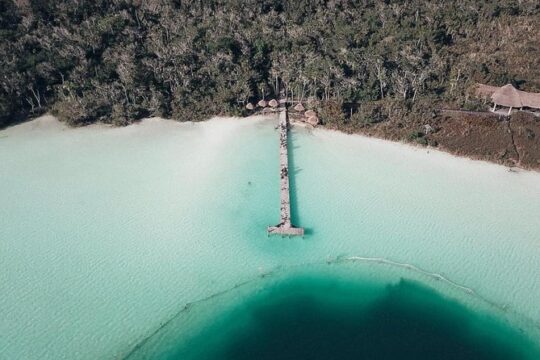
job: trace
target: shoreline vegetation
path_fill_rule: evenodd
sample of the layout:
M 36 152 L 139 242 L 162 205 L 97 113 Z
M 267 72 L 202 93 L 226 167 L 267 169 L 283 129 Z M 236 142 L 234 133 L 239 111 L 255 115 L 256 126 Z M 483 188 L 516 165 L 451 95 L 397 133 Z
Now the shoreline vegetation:
M 461 1 L 456 2 L 418 0 L 407 2 L 366 0 L 360 3 L 346 0 L 338 2 L 282 1 L 185 1 L 169 0 L 134 1 L 0 0 L 0 77 L 0 129 L 50 112 L 70 127 L 101 123 L 123 126 L 153 116 L 186 121 L 199 121 L 215 116 L 245 116 L 251 114 L 245 104 L 278 98 L 283 94 L 316 111 L 322 127 L 436 148 L 454 154 L 529 169 L 540 169 L 540 118 L 530 113 L 517 111 L 508 117 L 488 112 L 490 104 L 472 95 L 476 82 L 500 86 L 510 83 L 520 90 L 540 93 L 540 50 L 534 35 L 540 32 L 540 6 L 536 0 Z

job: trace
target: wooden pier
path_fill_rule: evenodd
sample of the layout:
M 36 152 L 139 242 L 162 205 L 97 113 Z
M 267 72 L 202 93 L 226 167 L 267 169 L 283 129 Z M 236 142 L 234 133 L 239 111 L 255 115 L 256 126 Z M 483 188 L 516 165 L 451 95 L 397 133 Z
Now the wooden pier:
M 288 115 L 286 105 L 286 100 L 280 100 L 279 117 L 279 126 L 278 126 L 280 137 L 280 187 L 281 201 L 280 212 L 281 220 L 279 224 L 266 228 L 269 235 L 275 234 L 285 236 L 304 236 L 304 228 L 298 227 L 294 227 L 291 222 L 290 190 L 289 181 L 288 150 L 288 132 L 289 128 Z

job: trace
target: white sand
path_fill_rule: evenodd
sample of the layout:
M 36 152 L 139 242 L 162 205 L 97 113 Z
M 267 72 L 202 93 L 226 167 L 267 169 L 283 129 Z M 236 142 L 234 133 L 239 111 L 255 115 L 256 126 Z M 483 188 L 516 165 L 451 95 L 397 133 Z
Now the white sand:
M 203 123 L 181 123 L 153 118 L 121 129 L 97 125 L 69 130 L 49 116 L 0 132 L 0 275 L 0 358 L 47 359 L 87 359 L 120 357 L 189 302 L 205 298 L 272 269 L 298 266 L 340 256 L 382 258 L 443 276 L 455 283 L 475 291 L 475 298 L 429 276 L 417 275 L 431 286 L 473 307 L 482 307 L 477 296 L 489 301 L 488 307 L 511 321 L 531 332 L 540 322 L 540 261 L 540 174 L 533 172 L 512 173 L 498 165 L 455 157 L 444 153 L 366 137 L 346 135 L 321 129 L 310 131 L 295 127 L 291 136 L 296 205 L 293 209 L 293 220 L 312 232 L 304 240 L 284 241 L 266 238 L 266 227 L 279 219 L 278 136 L 271 117 L 213 119 Z M 402 276 L 412 276 L 412 269 L 396 267 Z

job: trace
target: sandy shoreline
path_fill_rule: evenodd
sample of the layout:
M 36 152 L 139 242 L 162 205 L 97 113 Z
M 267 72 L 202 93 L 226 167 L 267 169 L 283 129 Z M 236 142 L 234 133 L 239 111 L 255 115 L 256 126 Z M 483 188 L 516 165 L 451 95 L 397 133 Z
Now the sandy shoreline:
M 363 141 L 381 146 L 385 146 L 396 149 L 406 150 L 414 153 L 437 157 L 440 161 L 459 161 L 471 164 L 475 164 L 480 166 L 491 167 L 494 169 L 504 170 L 510 173 L 528 173 L 540 175 L 540 171 L 535 169 L 524 168 L 516 166 L 509 166 L 476 157 L 461 155 L 440 149 L 441 148 L 428 147 L 400 141 L 395 141 L 368 135 L 355 133 L 350 134 L 342 132 L 338 130 L 321 127 L 309 129 L 309 125 L 300 124 L 300 126 L 307 128 L 315 134 L 322 136 L 337 137 L 341 136 L 353 138 L 358 138 Z
M 289 242 L 266 238 L 266 227 L 279 218 L 279 141 L 273 117 L 215 118 L 197 124 L 152 118 L 127 127 L 91 126 L 71 129 L 50 116 L 0 131 L 1 186 L 0 195 L 6 206 L 0 208 L 2 248 L 0 255 L 0 290 L 4 295 L 0 301 L 1 331 L 7 334 L 4 345 L 0 340 L 0 354 L 10 358 L 37 358 L 36 354 L 47 354 L 49 358 L 102 358 L 125 351 L 187 304 L 223 291 L 274 269 L 290 269 L 346 256 L 356 259 L 386 259 L 393 264 L 412 264 L 395 270 L 402 276 L 411 277 L 409 266 L 441 275 L 498 305 L 496 313 L 528 328 L 540 320 L 540 313 L 534 301 L 540 293 L 537 282 L 540 230 L 538 226 L 540 183 L 537 172 L 510 173 L 504 166 L 461 158 L 442 152 L 364 136 L 354 136 L 334 131 L 296 127 L 292 130 L 290 160 L 294 170 L 297 223 L 311 231 L 307 238 Z M 433 287 L 475 309 L 477 302 L 463 291 L 455 291 L 445 282 L 433 279 Z
M 460 159 L 464 161 L 472 163 L 483 164 L 505 170 L 512 173 L 527 173 L 540 174 L 539 170 L 532 168 L 526 168 L 519 166 L 509 166 L 493 161 L 487 160 L 477 156 L 465 155 L 457 154 L 451 151 L 439 148 L 429 147 L 398 141 L 390 140 L 365 134 L 355 133 L 346 133 L 336 129 L 325 128 L 324 126 L 314 127 L 303 122 L 292 120 L 291 125 L 300 128 L 304 131 L 308 131 L 319 136 L 329 136 L 329 134 L 340 135 L 351 138 L 358 138 L 373 144 L 385 145 L 399 149 L 407 149 L 413 152 L 422 153 L 426 155 L 434 155 L 441 161 L 453 159 Z M 27 131 L 37 130 L 46 131 L 59 129 L 63 131 L 70 130 L 99 129 L 107 128 L 110 129 L 123 129 L 107 124 L 92 124 L 84 127 L 76 128 L 72 128 L 64 124 L 52 115 L 45 115 L 27 122 L 10 127 L 0 131 L 0 140 L 8 136 Z M 175 120 L 156 117 L 142 119 L 140 122 L 126 126 L 127 129 L 137 129 L 154 127 L 158 126 L 161 128 L 176 128 L 177 125 L 187 126 L 196 124 L 201 122 L 193 122 L 189 121 L 181 122 Z M 206 120 L 204 122 L 226 121 L 259 120 L 269 119 L 273 114 L 263 114 L 246 117 L 213 117 Z
M 435 153 L 448 156 L 455 159 L 461 159 L 467 161 L 478 162 L 503 168 L 510 172 L 531 172 L 540 174 L 540 169 L 525 167 L 518 165 L 506 165 L 496 161 L 492 161 L 478 156 L 468 154 L 468 155 L 457 153 L 450 150 L 439 147 L 424 146 L 410 142 L 406 142 L 388 139 L 367 134 L 357 133 L 347 133 L 336 129 L 328 128 L 323 126 L 311 129 L 318 131 L 324 130 L 333 133 L 341 134 L 353 137 L 357 137 L 391 145 L 395 145 L 429 154 L 431 153 Z M 296 123 L 294 124 L 309 128 L 310 126 L 303 123 Z

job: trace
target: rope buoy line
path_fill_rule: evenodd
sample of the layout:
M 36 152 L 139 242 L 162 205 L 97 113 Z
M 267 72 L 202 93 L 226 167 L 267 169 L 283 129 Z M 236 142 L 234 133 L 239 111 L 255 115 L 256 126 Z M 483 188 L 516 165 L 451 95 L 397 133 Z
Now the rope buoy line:
M 151 338 L 159 333 L 164 328 L 184 313 L 190 311 L 192 307 L 246 286 L 260 280 L 283 272 L 290 269 L 294 269 L 302 267 L 327 264 L 328 265 L 337 265 L 347 263 L 374 263 L 402 268 L 431 278 L 448 284 L 454 288 L 474 297 L 488 305 L 505 313 L 509 312 L 510 306 L 505 304 L 501 305 L 482 296 L 478 292 L 471 288 L 460 284 L 438 273 L 427 271 L 413 264 L 394 261 L 390 259 L 378 257 L 348 256 L 344 255 L 322 261 L 317 261 L 306 263 L 293 265 L 285 267 L 280 265 L 273 269 L 260 274 L 258 276 L 236 284 L 230 288 L 215 293 L 203 298 L 187 303 L 168 320 L 164 322 L 147 336 L 136 344 L 122 359 L 127 360 L 146 344 Z M 516 311 L 511 311 L 516 315 L 524 319 L 540 331 L 540 323 L 531 319 Z

